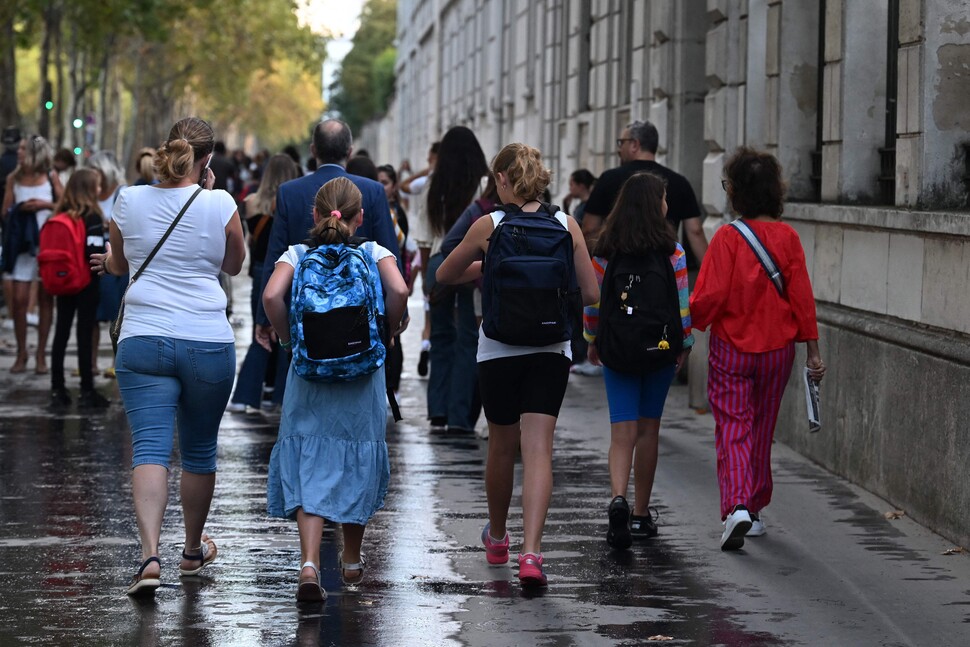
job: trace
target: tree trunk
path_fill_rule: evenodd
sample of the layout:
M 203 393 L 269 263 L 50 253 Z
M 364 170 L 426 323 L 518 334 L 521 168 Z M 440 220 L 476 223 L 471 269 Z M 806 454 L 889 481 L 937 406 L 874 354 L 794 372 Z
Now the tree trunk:
M 54 94 L 54 118 L 57 125 L 56 133 L 54 139 L 56 143 L 54 148 L 59 148 L 64 146 L 65 137 L 68 130 L 69 124 L 65 125 L 65 112 L 64 108 L 65 94 L 64 88 L 65 80 L 64 67 L 63 32 L 60 28 L 55 32 L 54 51 L 56 77 L 56 90 Z
M 16 100 L 16 69 L 14 27 L 14 18 L 17 2 L 2 2 L 0 6 L 0 88 L 4 88 L 0 95 L 0 128 L 11 126 L 20 126 L 20 115 Z
M 39 109 L 40 113 L 38 131 L 40 135 L 48 139 L 50 138 L 50 113 L 45 104 L 53 100 L 52 87 L 49 78 L 49 66 L 51 50 L 51 44 L 58 27 L 58 12 L 53 2 L 48 2 L 43 12 L 44 25 L 39 64 L 39 80 L 40 92 Z

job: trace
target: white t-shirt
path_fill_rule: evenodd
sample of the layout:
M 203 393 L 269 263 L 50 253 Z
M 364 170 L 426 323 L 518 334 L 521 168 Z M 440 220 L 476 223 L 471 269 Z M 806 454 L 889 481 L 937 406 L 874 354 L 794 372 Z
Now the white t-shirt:
M 225 227 L 236 210 L 235 200 L 226 192 L 221 190 L 202 190 L 137 282 L 128 290 L 120 339 L 137 336 L 159 336 L 187 340 L 228 343 L 234 341 L 234 334 L 226 315 L 227 299 L 218 279 L 226 249 Z M 131 277 L 136 273 L 186 202 L 198 187 L 165 188 L 144 185 L 125 188 L 119 193 L 111 214 L 124 239 L 124 253 L 129 263 Z
M 515 346 L 494 340 L 486 336 L 482 328 L 480 328 L 477 356 L 477 362 L 481 363 L 493 359 L 542 353 L 554 353 L 563 355 L 571 360 L 571 342 L 567 341 L 540 347 L 526 346 Z M 494 230 L 504 217 L 504 212 L 494 212 L 488 215 L 492 220 Z M 562 226 L 568 230 L 567 215 L 560 211 L 555 216 Z
M 278 260 L 277 263 L 285 263 L 295 268 L 297 267 L 309 249 L 307 245 L 303 244 L 297 244 L 289 247 Z M 360 245 L 361 250 L 370 254 L 373 259 L 376 263 L 385 258 L 394 256 L 390 251 L 373 241 L 367 241 Z

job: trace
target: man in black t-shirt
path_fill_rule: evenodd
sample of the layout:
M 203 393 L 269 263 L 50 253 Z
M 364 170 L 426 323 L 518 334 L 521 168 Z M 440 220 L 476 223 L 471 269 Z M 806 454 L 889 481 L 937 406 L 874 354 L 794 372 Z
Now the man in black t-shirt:
M 660 137 L 656 128 L 650 121 L 635 121 L 627 126 L 616 141 L 617 149 L 622 165 L 604 172 L 595 183 L 586 205 L 582 228 L 588 245 L 595 239 L 605 219 L 612 209 L 622 186 L 629 177 L 640 172 L 651 172 L 664 178 L 667 183 L 666 199 L 668 206 L 667 219 L 676 231 L 681 221 L 691 249 L 687 251 L 689 257 L 692 250 L 698 265 L 703 257 L 708 245 L 701 223 L 701 213 L 694 191 L 685 177 L 655 162 Z

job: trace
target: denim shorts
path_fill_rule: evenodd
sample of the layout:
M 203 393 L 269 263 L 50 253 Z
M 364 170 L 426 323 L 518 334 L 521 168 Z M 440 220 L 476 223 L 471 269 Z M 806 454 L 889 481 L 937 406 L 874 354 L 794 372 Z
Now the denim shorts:
M 193 341 L 156 336 L 139 336 L 123 339 L 118 347 L 116 362 L 117 379 L 132 434 L 133 467 L 143 464 L 154 464 L 169 467 L 176 429 L 178 433 L 182 468 L 189 473 L 206 474 L 216 472 L 216 441 L 221 420 L 229 398 L 235 374 L 235 344 Z

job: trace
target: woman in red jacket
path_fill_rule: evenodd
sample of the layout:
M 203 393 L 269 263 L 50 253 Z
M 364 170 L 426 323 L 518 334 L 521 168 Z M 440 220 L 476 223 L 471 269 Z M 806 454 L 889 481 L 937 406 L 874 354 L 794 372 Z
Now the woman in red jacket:
M 807 364 L 812 379 L 820 382 L 826 370 L 819 353 L 815 303 L 801 243 L 794 229 L 781 221 L 785 188 L 779 163 L 773 156 L 742 147 L 727 161 L 723 183 L 732 207 L 772 256 L 781 274 L 783 289 L 777 288 L 740 232 L 733 225 L 719 228 L 705 256 L 690 304 L 694 327 L 703 330 L 711 327 L 709 362 L 708 397 L 716 423 L 717 472 L 721 498 L 720 509 L 725 528 L 721 540 L 721 550 L 736 550 L 743 545 L 745 536 L 760 536 L 766 531 L 760 512 L 770 502 L 772 490 L 770 455 L 774 430 L 785 387 L 793 367 L 795 341 L 807 344 Z

